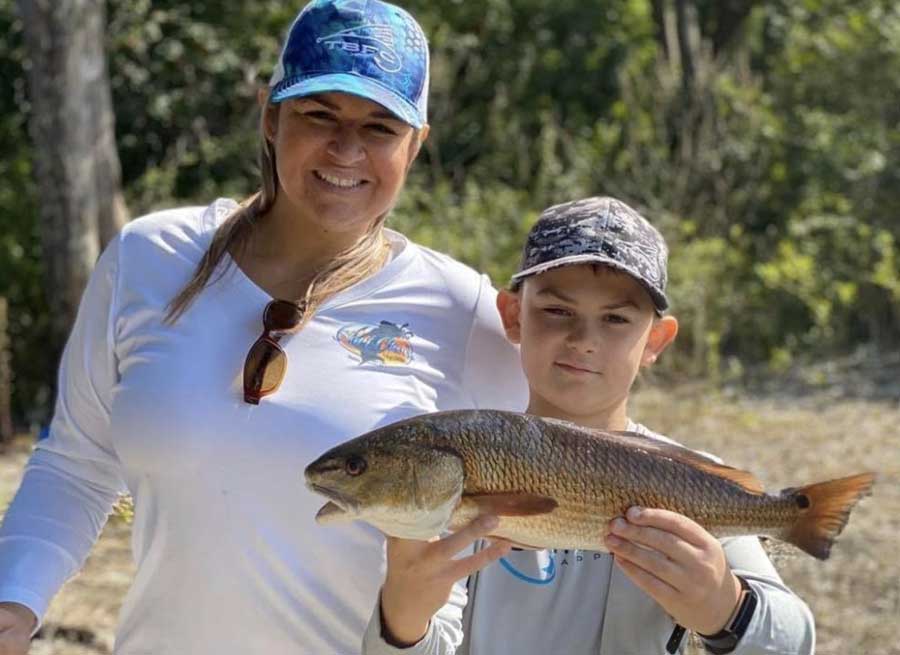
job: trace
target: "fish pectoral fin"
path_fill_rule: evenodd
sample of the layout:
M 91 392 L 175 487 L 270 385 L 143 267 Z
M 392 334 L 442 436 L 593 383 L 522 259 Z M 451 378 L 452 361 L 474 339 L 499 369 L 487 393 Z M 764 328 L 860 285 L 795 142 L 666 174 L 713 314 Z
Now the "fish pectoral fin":
M 476 515 L 492 514 L 498 516 L 530 516 L 548 513 L 557 508 L 558 502 L 553 498 L 536 494 L 518 493 L 466 495 L 461 499 L 463 503 L 473 504 L 477 509 Z
M 316 513 L 315 521 L 321 525 L 325 525 L 344 522 L 351 520 L 352 518 L 348 513 L 333 502 L 329 501 Z

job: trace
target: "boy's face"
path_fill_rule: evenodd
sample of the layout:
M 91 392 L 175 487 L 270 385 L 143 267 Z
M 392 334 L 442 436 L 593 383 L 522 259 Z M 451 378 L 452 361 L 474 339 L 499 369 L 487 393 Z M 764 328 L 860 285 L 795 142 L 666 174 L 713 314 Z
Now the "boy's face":
M 673 317 L 658 318 L 649 295 L 635 278 L 604 266 L 574 265 L 555 269 L 527 278 L 518 292 L 501 291 L 498 303 L 508 338 L 521 346 L 521 356 L 531 395 L 528 412 L 567 419 L 581 424 L 614 429 L 624 428 L 626 404 L 630 388 L 641 366 L 651 364 L 677 333 L 677 323 Z

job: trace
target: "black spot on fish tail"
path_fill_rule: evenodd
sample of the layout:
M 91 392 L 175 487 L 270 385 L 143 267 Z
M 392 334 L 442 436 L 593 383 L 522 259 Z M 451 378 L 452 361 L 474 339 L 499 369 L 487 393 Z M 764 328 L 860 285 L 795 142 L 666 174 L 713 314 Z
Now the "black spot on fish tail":
M 817 558 L 823 560 L 829 557 L 831 547 L 835 539 L 847 523 L 851 511 L 860 499 L 870 494 L 876 477 L 874 473 L 864 473 L 849 477 L 817 483 L 797 488 L 784 490 L 782 494 L 792 497 L 794 501 L 803 511 L 785 533 L 784 539 Z

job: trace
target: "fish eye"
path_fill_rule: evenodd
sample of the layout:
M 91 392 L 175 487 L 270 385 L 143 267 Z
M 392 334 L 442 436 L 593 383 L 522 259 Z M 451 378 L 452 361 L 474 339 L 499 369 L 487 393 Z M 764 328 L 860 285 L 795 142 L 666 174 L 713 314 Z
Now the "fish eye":
M 348 475 L 355 477 L 364 473 L 367 467 L 367 462 L 363 457 L 356 455 L 352 455 L 345 461 L 345 470 Z

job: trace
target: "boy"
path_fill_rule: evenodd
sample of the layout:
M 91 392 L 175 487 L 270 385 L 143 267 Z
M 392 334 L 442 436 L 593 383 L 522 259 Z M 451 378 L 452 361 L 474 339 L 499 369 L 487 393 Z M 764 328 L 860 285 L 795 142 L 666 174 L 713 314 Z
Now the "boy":
M 461 561 L 449 558 L 475 536 L 489 534 L 493 521 L 484 517 L 463 531 L 429 544 L 388 539 L 388 574 L 382 592 L 379 631 L 370 630 L 364 642 L 365 653 L 454 653 L 460 638 L 459 605 L 466 601 L 457 587 L 451 597 L 452 575 L 467 567 L 481 570 L 468 581 L 468 600 L 462 622 L 466 638 L 460 651 L 471 655 L 634 654 L 677 653 L 683 646 L 685 630 L 697 631 L 710 653 L 813 653 L 814 623 L 807 606 L 785 586 L 754 536 L 719 540 L 679 513 L 649 508 L 633 508 L 611 523 L 605 543 L 610 552 L 510 550 L 496 543 Z M 669 305 L 665 294 L 667 249 L 663 238 L 641 215 L 617 199 L 602 197 L 569 202 L 546 209 L 530 232 L 519 272 L 513 276 L 511 289 L 499 292 L 498 305 L 508 339 L 519 346 L 530 393 L 528 413 L 558 418 L 604 430 L 627 430 L 665 440 L 627 417 L 629 391 L 640 368 L 652 365 L 678 333 L 677 319 L 663 314 Z

